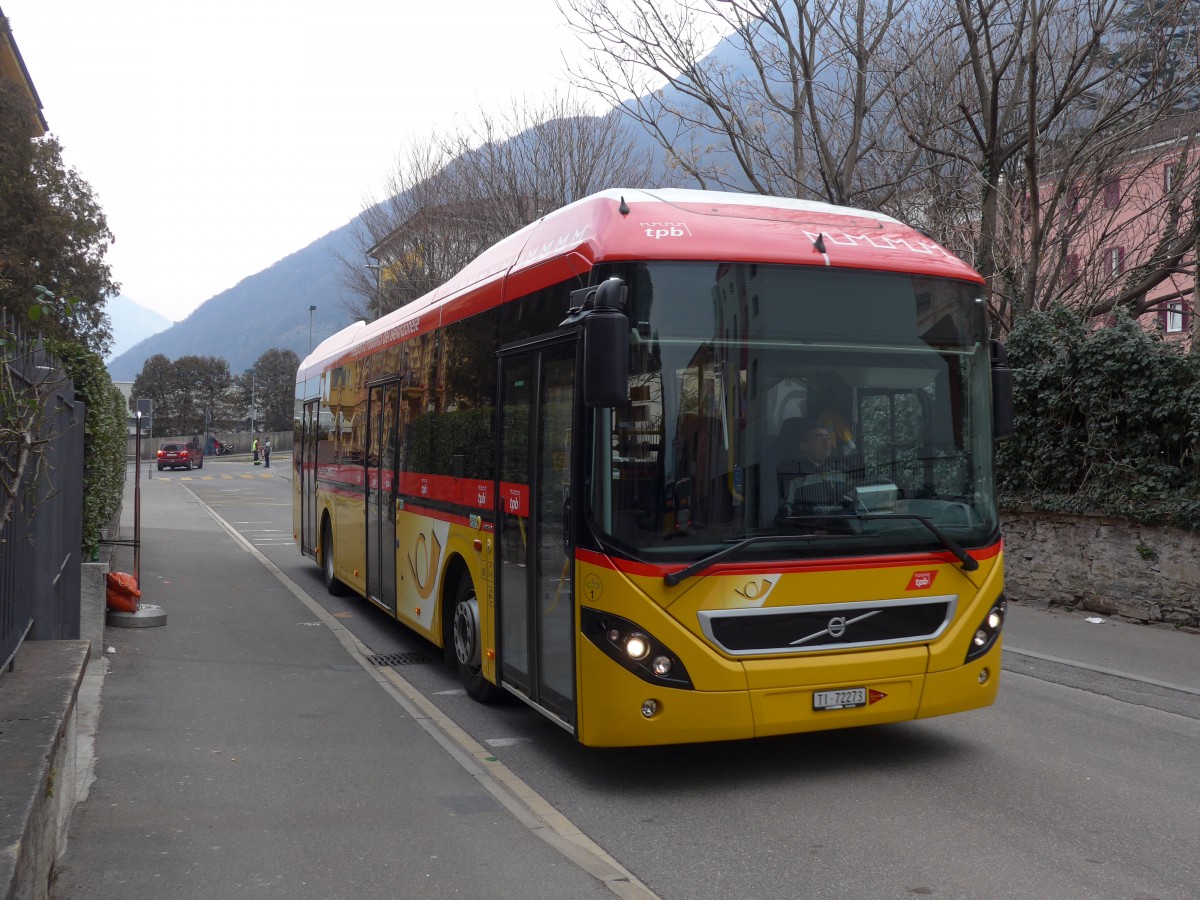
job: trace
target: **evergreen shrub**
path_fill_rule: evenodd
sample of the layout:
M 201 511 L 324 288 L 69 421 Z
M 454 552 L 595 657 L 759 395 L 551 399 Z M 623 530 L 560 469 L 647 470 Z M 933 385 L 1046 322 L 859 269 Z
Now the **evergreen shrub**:
M 1200 468 L 1195 451 L 1200 435 L 1200 358 L 1146 330 L 1122 310 L 1115 314 L 1111 323 L 1099 328 L 1061 305 L 1046 312 L 1034 312 L 1021 319 L 1009 334 L 1007 345 L 1014 384 L 1014 436 L 996 447 L 1001 506 L 1010 509 L 1025 507 L 1047 512 L 1110 514 L 1145 523 L 1195 528 L 1200 526 Z
M 87 560 L 98 547 L 102 529 L 120 507 L 124 486 L 128 425 L 128 415 L 123 395 L 113 383 L 99 355 L 78 343 L 67 341 L 47 341 L 47 346 L 74 382 L 76 396 L 86 404 L 84 435 L 83 511 L 82 546 Z

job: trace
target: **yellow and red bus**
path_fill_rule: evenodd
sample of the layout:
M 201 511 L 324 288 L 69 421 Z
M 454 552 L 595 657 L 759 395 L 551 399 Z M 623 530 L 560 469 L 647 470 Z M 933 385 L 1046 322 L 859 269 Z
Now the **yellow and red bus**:
M 442 287 L 373 323 L 356 323 L 320 344 L 297 372 L 294 507 L 298 549 L 321 565 L 327 587 L 359 594 L 441 648 L 473 698 L 487 702 L 505 690 L 541 712 L 588 746 L 629 746 L 736 739 L 918 719 L 987 706 L 997 696 L 1004 615 L 1001 532 L 994 491 L 993 441 L 1011 428 L 1011 387 L 1000 344 L 988 339 L 984 285 L 978 274 L 925 235 L 885 215 L 805 201 L 684 189 L 600 192 L 553 212 L 490 248 Z M 829 446 L 825 468 L 836 492 L 819 504 L 799 505 L 796 431 L 814 427 Z

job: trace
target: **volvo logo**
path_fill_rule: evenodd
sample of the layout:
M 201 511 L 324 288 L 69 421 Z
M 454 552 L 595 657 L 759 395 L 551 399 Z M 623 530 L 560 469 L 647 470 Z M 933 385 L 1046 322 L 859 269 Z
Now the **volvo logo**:
M 827 636 L 835 640 L 843 637 L 846 633 L 849 626 L 865 620 L 879 614 L 883 610 L 873 609 L 853 618 L 848 619 L 843 616 L 836 616 L 831 618 L 824 629 L 813 633 L 790 642 L 788 646 L 800 646 Z

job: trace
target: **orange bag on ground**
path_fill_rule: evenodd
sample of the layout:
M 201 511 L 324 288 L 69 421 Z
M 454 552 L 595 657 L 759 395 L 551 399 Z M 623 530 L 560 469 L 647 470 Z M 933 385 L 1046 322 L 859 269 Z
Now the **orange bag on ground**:
M 125 612 L 137 612 L 141 592 L 134 577 L 127 573 L 107 573 L 106 578 L 106 602 L 109 609 Z

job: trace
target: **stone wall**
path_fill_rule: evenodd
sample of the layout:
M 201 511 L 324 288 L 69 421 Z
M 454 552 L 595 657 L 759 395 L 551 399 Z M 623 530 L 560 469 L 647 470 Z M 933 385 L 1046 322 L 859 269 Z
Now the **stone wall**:
M 1105 615 L 1179 626 L 1200 627 L 1200 535 L 1178 529 L 1143 525 L 1104 515 L 1061 515 L 1027 512 L 1006 512 L 1002 517 L 1005 543 L 1006 593 L 1011 599 L 1032 604 L 1075 607 Z

